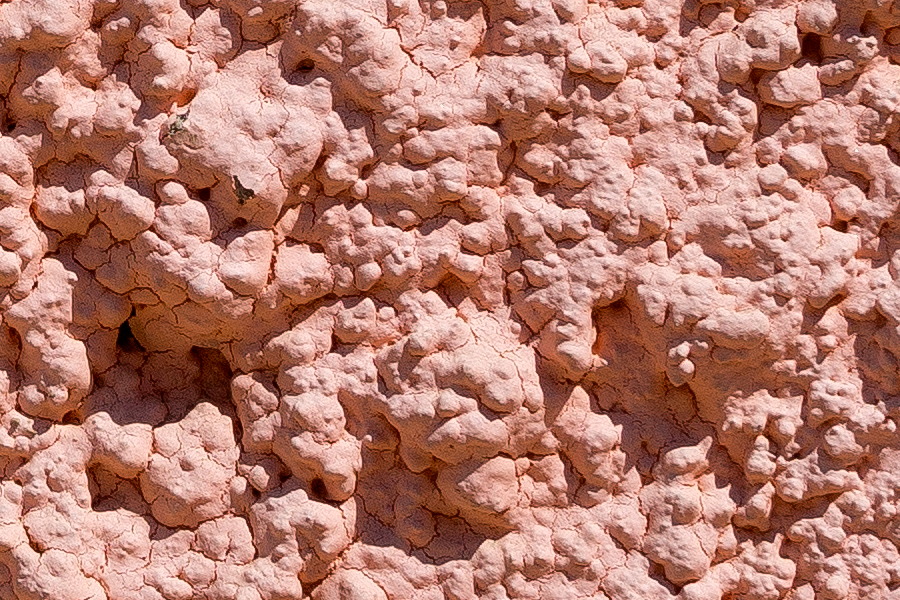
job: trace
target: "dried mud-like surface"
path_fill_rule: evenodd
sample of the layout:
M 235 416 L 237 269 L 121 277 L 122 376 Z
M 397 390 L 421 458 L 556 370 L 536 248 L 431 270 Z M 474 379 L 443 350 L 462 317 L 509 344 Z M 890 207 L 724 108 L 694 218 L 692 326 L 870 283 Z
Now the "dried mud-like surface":
M 476 600 L 900 599 L 900 111 L 900 3 L 896 0 L 599 0 L 9 0 L 0 11 L 0 600 Z

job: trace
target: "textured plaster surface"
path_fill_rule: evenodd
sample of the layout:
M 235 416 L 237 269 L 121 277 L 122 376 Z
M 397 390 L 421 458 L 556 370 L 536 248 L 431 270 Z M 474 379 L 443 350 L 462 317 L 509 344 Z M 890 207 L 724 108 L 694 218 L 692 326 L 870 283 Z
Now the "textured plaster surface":
M 0 600 L 817 600 L 897 600 L 900 593 L 900 1 L 882 0 L 215 0 L 8 0 L 0 2 Z

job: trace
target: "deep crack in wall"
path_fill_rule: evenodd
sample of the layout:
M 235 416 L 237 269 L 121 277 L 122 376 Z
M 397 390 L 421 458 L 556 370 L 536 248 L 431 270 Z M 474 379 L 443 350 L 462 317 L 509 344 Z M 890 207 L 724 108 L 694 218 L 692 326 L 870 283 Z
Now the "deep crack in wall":
M 900 1 L 891 0 L 183 0 L 10 0 L 0 3 L 0 600 L 777 600 L 895 600 L 900 598 L 900 78 Z

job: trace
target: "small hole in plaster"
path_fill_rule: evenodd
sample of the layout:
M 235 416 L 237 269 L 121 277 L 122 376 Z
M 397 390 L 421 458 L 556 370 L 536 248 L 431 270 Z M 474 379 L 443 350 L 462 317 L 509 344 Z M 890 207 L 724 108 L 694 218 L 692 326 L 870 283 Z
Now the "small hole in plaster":
M 243 228 L 247 226 L 248 222 L 245 218 L 239 217 L 232 222 L 232 227 L 238 229 Z
M 867 11 L 860 26 L 860 30 L 865 36 L 878 38 L 878 37 L 883 36 L 882 29 L 878 19 L 873 11 Z
M 320 478 L 314 478 L 310 483 L 310 489 L 312 496 L 316 499 L 321 500 L 325 500 L 328 496 L 326 487 L 324 481 Z
M 197 190 L 197 196 L 200 201 L 206 202 L 210 200 L 211 196 L 211 188 L 204 188 Z
M 565 113 L 552 109 L 547 108 L 546 111 L 550 117 L 557 121 L 558 121 L 565 117 Z
M 119 326 L 119 328 L 116 343 L 117 347 L 123 351 L 128 353 L 135 352 L 141 352 L 145 350 L 140 343 L 134 336 L 128 319 Z
M 612 311 L 620 311 L 627 308 L 626 302 L 624 298 L 620 298 L 604 307 L 605 310 Z
M 845 233 L 848 231 L 848 225 L 849 225 L 848 221 L 842 220 L 835 220 L 833 224 L 832 223 L 832 228 L 840 232 Z
M 308 73 L 312 71 L 315 67 L 315 62 L 310 59 L 304 59 L 299 62 L 296 71 L 302 73 Z
M 193 346 L 188 354 L 196 361 L 199 370 L 196 382 L 202 391 L 203 396 L 212 403 L 227 412 L 233 405 L 231 394 L 231 383 L 233 372 L 229 362 L 223 353 L 219 349 Z M 239 435 L 236 431 L 236 435 L 239 440 Z
M 73 410 L 66 413 L 62 418 L 62 423 L 64 424 L 79 425 L 83 422 L 77 412 Z
M 5 130 L 8 134 L 12 132 L 16 129 L 17 125 L 18 124 L 14 121 L 8 121 L 5 126 Z
M 821 64 L 823 57 L 821 45 L 821 36 L 812 33 L 808 33 L 801 38 L 801 52 L 803 57 L 815 64 Z
M 368 179 L 374 169 L 376 165 L 375 163 L 371 163 L 363 166 L 360 171 L 360 179 L 364 180 Z
M 12 347 L 17 349 L 21 349 L 22 344 L 20 335 L 15 329 L 11 328 L 7 328 L 6 332 L 9 343 Z
M 553 184 L 545 182 L 537 181 L 534 185 L 534 192 L 539 196 L 544 196 L 551 192 L 554 188 Z

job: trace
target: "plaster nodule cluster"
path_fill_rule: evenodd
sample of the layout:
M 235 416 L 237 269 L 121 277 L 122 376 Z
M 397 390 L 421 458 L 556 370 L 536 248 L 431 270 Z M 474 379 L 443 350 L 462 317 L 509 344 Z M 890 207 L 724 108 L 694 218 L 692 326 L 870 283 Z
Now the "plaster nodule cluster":
M 0 600 L 899 600 L 900 583 L 900 1 L 886 0 L 11 0 L 0 2 Z

